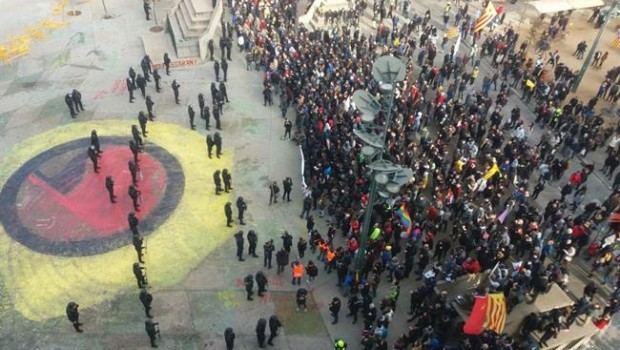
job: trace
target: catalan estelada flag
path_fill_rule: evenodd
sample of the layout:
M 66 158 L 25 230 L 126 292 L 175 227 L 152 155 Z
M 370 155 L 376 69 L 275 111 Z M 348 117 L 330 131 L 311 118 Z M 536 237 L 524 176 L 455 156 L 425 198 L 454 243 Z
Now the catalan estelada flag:
M 493 331 L 498 334 L 502 334 L 504 330 L 507 312 L 506 306 L 505 297 L 503 293 L 493 293 L 488 295 L 486 319 L 485 324 L 485 328 Z
M 488 24 L 497 16 L 497 12 L 494 6 L 490 0 L 488 4 L 486 7 L 483 11 L 481 15 L 476 21 L 474 28 L 474 32 L 476 32 L 480 31 Z
M 412 228 L 413 227 L 411 218 L 409 213 L 407 209 L 407 205 L 406 202 L 403 202 L 400 207 L 396 210 L 396 214 L 400 217 L 400 221 L 405 231 L 402 233 L 402 237 L 408 238 L 411 234 Z
M 468 319 L 463 326 L 463 333 L 471 335 L 480 335 L 484 329 L 488 329 L 500 334 L 503 332 L 507 313 L 505 299 L 503 293 L 493 293 L 485 296 L 476 296 L 474 305 L 471 313 Z

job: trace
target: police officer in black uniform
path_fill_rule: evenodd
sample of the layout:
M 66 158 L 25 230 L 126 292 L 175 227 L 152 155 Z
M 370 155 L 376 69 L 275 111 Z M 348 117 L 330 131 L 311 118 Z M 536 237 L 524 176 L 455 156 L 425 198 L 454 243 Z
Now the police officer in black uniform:
M 82 98 L 81 94 L 77 89 L 73 89 L 71 97 L 75 107 L 75 110 L 78 114 L 80 111 L 84 111 L 84 110 L 81 99 Z
M 215 120 L 216 124 L 216 128 L 217 130 L 221 130 L 220 117 L 220 109 L 217 103 L 213 105 L 213 116 Z
M 148 22 L 150 19 L 150 13 L 151 7 L 148 1 L 149 0 L 144 0 L 143 4 L 143 8 L 145 13 L 146 19 Z
M 160 81 L 161 77 L 157 69 L 154 69 L 153 72 L 153 77 L 155 82 L 156 92 L 158 92 L 159 93 L 161 89 L 160 86 Z
M 210 130 L 210 119 L 211 117 L 210 110 L 209 106 L 205 106 L 203 109 L 202 115 L 205 122 L 206 130 Z
M 137 187 L 132 184 L 131 184 L 128 189 L 128 193 L 131 199 L 132 199 L 134 210 L 138 212 L 141 210 L 139 208 L 140 206 L 138 202 L 141 195 L 141 193 L 137 188 Z
M 142 139 L 140 131 L 138 129 L 137 124 L 136 126 L 135 124 L 131 126 L 131 131 L 133 139 L 133 141 L 137 144 L 135 145 L 142 146 L 143 144 L 143 139 Z
M 212 149 L 215 144 L 211 135 L 209 133 L 206 138 L 206 140 L 208 151 L 208 157 L 211 158 L 212 158 Z
M 290 201 L 290 194 L 292 190 L 293 183 L 291 178 L 289 177 L 287 177 L 283 182 L 283 190 L 284 190 L 282 199 L 284 202 L 285 198 L 286 198 L 289 203 Z
M 219 85 L 219 91 L 221 95 L 222 100 L 225 100 L 226 104 L 230 102 L 228 98 L 227 91 L 226 87 L 224 82 L 222 80 Z
M 266 287 L 268 283 L 268 279 L 262 271 L 258 271 L 255 275 L 255 277 L 257 284 L 258 289 L 258 293 L 257 293 L 259 297 L 262 297 L 265 292 L 267 291 Z
M 142 136 L 147 137 L 147 133 L 146 128 L 148 122 L 148 118 L 144 112 L 142 111 L 140 111 L 138 115 L 138 119 L 141 130 Z
M 227 194 L 230 190 L 232 190 L 231 184 L 232 180 L 232 178 L 228 170 L 229 169 L 223 169 L 222 173 L 222 177 L 224 184 L 224 190 Z
M 194 130 L 195 130 L 194 117 L 195 119 L 195 112 L 192 106 L 193 105 L 188 105 L 188 113 L 190 124 L 191 129 Z
M 136 80 L 136 74 L 134 69 L 132 68 L 134 67 L 130 67 L 129 71 L 128 72 L 129 77 L 131 80 L 132 84 L 135 88 Z
M 205 106 L 205 102 L 204 95 L 201 93 L 199 93 L 198 96 L 198 100 L 200 116 L 201 119 L 204 119 L 203 110 Z
M 214 69 L 216 81 L 219 82 L 220 78 L 219 79 L 220 69 L 220 65 L 219 61 L 215 60 L 214 65 Z
M 134 159 L 134 163 L 137 164 L 139 163 L 138 156 L 138 155 L 140 152 L 141 151 L 139 146 L 138 145 L 134 140 L 130 140 L 129 142 L 129 146 L 132 153 L 133 153 Z
M 237 249 L 237 256 L 239 261 L 244 261 L 243 256 L 242 258 L 243 252 L 244 240 L 243 233 L 245 233 L 241 230 L 234 234 L 234 236 Z
M 133 161 L 128 161 L 128 168 L 130 172 L 132 179 L 132 184 L 137 186 L 138 179 L 137 175 L 138 175 L 139 168 L 138 167 Z
M 65 96 L 64 100 L 70 111 L 71 117 L 74 118 L 76 117 L 76 113 L 74 109 L 73 102 L 71 98 L 71 95 L 67 93 Z
M 264 348 L 265 346 L 266 334 L 266 330 L 267 322 L 265 318 L 260 318 L 257 323 L 256 330 L 257 340 L 260 348 Z M 260 283 L 259 285 L 259 291 L 258 295 L 261 296 L 260 287 Z
M 215 82 L 212 82 L 210 88 L 211 95 L 212 99 L 212 105 L 214 105 L 214 108 L 217 104 L 217 97 L 218 89 Z
M 145 87 L 146 89 L 147 82 L 145 78 L 140 74 L 138 74 L 136 80 L 136 85 L 140 91 L 144 99 L 145 97 L 146 99 Z
M 264 257 L 264 267 L 270 269 L 272 268 L 271 264 L 273 252 L 275 249 L 275 247 L 273 243 L 273 240 L 270 240 L 265 243 L 263 247 Z
M 153 107 L 155 103 L 152 100 L 150 96 L 151 95 L 148 95 L 145 102 L 146 104 L 148 115 L 148 119 L 151 121 L 153 121 L 155 117 L 153 113 Z
M 137 253 L 139 263 L 144 263 L 143 258 L 144 244 L 143 246 L 144 241 L 142 236 L 138 234 L 133 234 L 132 237 L 132 242 Z
M 79 327 L 84 324 L 79 322 L 79 311 L 78 309 L 79 305 L 72 301 L 67 304 L 66 309 L 66 313 L 67 317 L 72 323 L 76 332 L 82 333 L 84 331 Z
M 102 150 L 101 149 L 100 143 L 96 130 L 92 130 L 91 133 L 91 145 L 95 147 L 95 151 L 97 152 L 98 157 L 101 157 Z
M 138 288 L 142 288 L 148 284 L 146 280 L 146 275 L 145 277 L 144 271 L 146 268 L 141 266 L 140 263 L 137 262 L 133 264 L 133 272 L 135 277 L 137 281 Z
M 258 240 L 256 232 L 253 230 L 249 230 L 247 237 L 249 243 L 249 247 L 248 254 L 249 255 L 253 257 L 258 258 L 257 254 L 256 256 L 256 252 L 257 240 Z
M 224 207 L 225 213 L 227 220 L 227 227 L 232 227 L 231 223 L 233 222 L 233 218 L 232 217 L 233 213 L 232 208 L 232 204 L 229 202 L 227 202 Z
M 222 146 L 222 139 L 219 133 L 220 132 L 215 132 L 214 135 L 213 139 L 216 151 L 216 155 L 219 159 L 222 154 L 221 150 Z
M 127 78 L 126 81 L 127 89 L 129 93 L 129 102 L 132 103 L 133 103 L 134 97 L 134 92 L 136 89 L 135 83 L 129 78 Z
M 209 60 L 212 61 L 214 60 L 213 56 L 214 52 L 214 43 L 213 39 L 211 39 L 208 42 L 208 44 L 209 58 L 210 56 Z
M 132 232 L 133 235 L 139 235 L 138 224 L 139 224 L 139 220 L 136 216 L 134 212 L 130 212 L 128 215 L 128 219 L 127 217 L 129 227 Z
M 148 292 L 146 288 L 142 288 L 139 295 L 139 299 L 143 305 L 145 310 L 146 317 L 151 318 L 153 317 L 150 312 L 151 310 L 151 306 L 153 299 L 152 295 Z
M 107 176 L 105 180 L 105 186 L 109 194 L 109 196 L 111 203 L 116 203 L 115 199 L 116 197 L 114 194 L 114 182 L 112 178 L 112 176 Z
M 228 65 L 227 60 L 222 60 L 221 66 L 223 74 L 223 81 L 226 82 L 227 80 L 227 75 Z M 220 88 L 222 85 L 223 84 L 220 84 Z
M 244 200 L 243 197 L 239 196 L 237 199 L 236 204 L 238 211 L 238 218 L 241 225 L 245 225 L 244 221 L 243 223 L 244 213 L 247 208 L 247 205 Z
M 98 158 L 97 153 L 94 146 L 90 145 L 92 146 L 89 146 L 87 153 L 93 164 L 93 168 L 95 173 L 98 173 L 100 168 L 98 165 Z
M 244 279 L 244 284 L 247 296 L 247 300 L 252 302 L 253 298 L 252 299 L 253 291 L 254 279 L 252 275 L 253 274 L 248 274 Z
M 179 98 L 179 91 L 180 85 L 176 82 L 178 81 L 174 80 L 173 81 L 171 85 L 172 88 L 174 93 L 176 105 L 180 103 Z
M 213 175 L 213 178 L 215 186 L 215 193 L 216 195 L 220 195 L 221 190 L 222 192 L 221 181 L 220 170 L 216 170 Z
M 169 75 L 170 75 L 170 65 L 171 61 L 169 57 L 168 53 L 165 53 L 163 58 L 163 62 L 166 69 L 166 74 Z
M 147 56 L 144 56 L 141 62 L 141 68 L 146 81 L 150 82 L 150 76 L 149 74 L 151 70 L 150 67 L 149 61 L 150 59 L 147 60 Z
M 152 318 L 147 318 L 145 321 L 145 328 L 146 332 L 149 337 L 152 348 L 153 347 L 155 348 L 159 346 L 155 343 L 156 336 L 159 334 L 159 329 L 158 327 L 159 323 L 153 322 Z

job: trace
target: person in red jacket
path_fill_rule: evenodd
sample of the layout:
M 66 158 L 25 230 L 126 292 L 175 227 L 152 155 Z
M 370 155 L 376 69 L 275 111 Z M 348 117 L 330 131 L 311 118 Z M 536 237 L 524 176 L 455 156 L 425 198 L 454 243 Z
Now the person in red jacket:
M 463 262 L 462 266 L 465 272 L 471 274 L 475 274 L 480 272 L 481 271 L 481 267 L 479 261 L 475 257 L 473 258 L 468 258 Z

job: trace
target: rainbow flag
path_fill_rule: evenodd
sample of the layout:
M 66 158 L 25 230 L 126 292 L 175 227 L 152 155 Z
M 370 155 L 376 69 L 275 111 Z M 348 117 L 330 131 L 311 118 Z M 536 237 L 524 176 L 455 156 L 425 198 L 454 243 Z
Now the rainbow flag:
M 412 231 L 412 227 L 413 227 L 411 218 L 409 213 L 407 209 L 407 205 L 404 201 L 396 211 L 396 213 L 399 217 L 402 225 L 405 230 L 402 234 L 401 238 L 402 237 L 406 238 L 410 237 Z

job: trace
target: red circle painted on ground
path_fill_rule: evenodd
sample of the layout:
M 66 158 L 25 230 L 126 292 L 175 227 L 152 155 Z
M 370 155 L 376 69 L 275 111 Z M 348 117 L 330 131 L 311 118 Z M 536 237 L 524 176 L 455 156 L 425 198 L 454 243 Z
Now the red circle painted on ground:
M 63 189 L 56 188 L 43 173 L 31 173 L 21 185 L 18 195 L 20 206 L 17 211 L 21 223 L 34 234 L 53 241 L 81 241 L 108 237 L 128 228 L 127 214 L 134 210 L 132 201 L 128 194 L 128 188 L 132 181 L 127 162 L 133 158 L 127 146 L 111 145 L 106 147 L 99 162 L 101 169 L 99 173 L 94 173 L 90 159 L 82 152 L 66 164 L 55 167 L 51 164 L 47 166 L 54 169 L 49 178 L 61 176 L 56 182 L 62 181 Z M 146 217 L 159 204 L 166 188 L 167 179 L 165 167 L 156 159 L 146 152 L 139 155 L 142 178 L 138 183 L 138 187 L 142 194 L 140 210 L 137 214 L 138 218 Z M 115 183 L 116 204 L 111 203 L 105 185 L 105 176 L 112 176 Z M 51 159 L 50 162 L 58 162 L 58 159 Z

